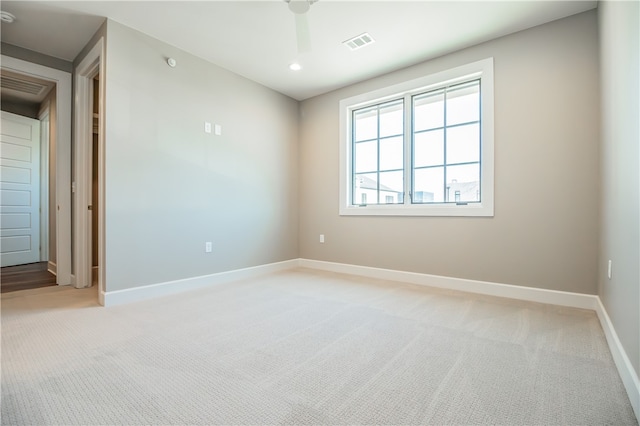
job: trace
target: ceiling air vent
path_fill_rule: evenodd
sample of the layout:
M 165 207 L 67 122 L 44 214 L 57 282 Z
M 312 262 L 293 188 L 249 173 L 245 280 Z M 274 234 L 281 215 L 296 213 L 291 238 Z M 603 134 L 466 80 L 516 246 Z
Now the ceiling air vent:
M 343 44 L 350 48 L 352 50 L 356 50 L 371 44 L 375 41 L 371 36 L 371 35 L 367 33 L 362 34 L 357 36 L 343 42 Z
M 16 91 L 32 95 L 38 95 L 42 93 L 48 86 L 37 83 L 23 80 L 3 75 L 0 79 L 0 85 L 3 89 L 7 89 Z

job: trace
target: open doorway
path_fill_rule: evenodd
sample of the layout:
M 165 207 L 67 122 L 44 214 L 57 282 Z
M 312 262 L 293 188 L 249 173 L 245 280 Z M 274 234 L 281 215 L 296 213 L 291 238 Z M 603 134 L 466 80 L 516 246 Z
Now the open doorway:
M 39 279 L 60 285 L 72 284 L 71 268 L 70 189 L 71 77 L 70 73 L 42 66 L 2 55 L 2 109 L 10 113 L 11 126 L 3 126 L 3 134 L 12 126 L 17 133 L 13 135 L 3 135 L 3 167 L 12 173 L 2 175 L 9 178 L 7 184 L 20 187 L 2 188 L 9 191 L 16 199 L 3 209 L 3 226 L 8 225 L 11 229 L 2 229 L 2 236 L 10 237 L 15 252 L 5 257 L 3 252 L 3 266 L 19 266 L 18 280 L 27 285 L 38 285 Z M 26 138 L 21 138 L 19 130 L 29 130 L 32 147 L 25 146 Z M 35 267 L 36 273 L 23 272 L 25 262 Z M 3 269 L 3 290 L 9 275 Z M 24 207 L 30 207 L 30 211 L 17 211 L 19 203 Z M 32 136 L 40 132 L 41 138 L 36 141 Z M 4 154 L 15 151 L 11 158 Z M 5 245 L 3 240 L 3 251 L 12 244 Z M 30 257 L 26 259 L 22 255 L 29 252 Z M 26 200 L 20 203 L 20 196 Z M 32 120 L 33 125 L 25 124 Z
M 55 156 L 49 155 L 49 150 L 55 146 L 55 134 L 49 133 L 50 115 L 55 116 L 56 86 L 54 82 L 3 69 L 0 73 L 2 123 L 0 142 L 2 146 L 2 154 L 0 158 L 0 190 L 3 194 L 0 198 L 0 237 L 2 244 L 1 266 L 4 268 L 42 262 L 51 264 L 55 275 L 55 248 L 49 249 L 49 228 L 55 229 L 55 217 L 51 218 L 53 226 L 49 223 L 48 205 L 49 193 L 53 192 L 52 198 L 55 199 L 55 188 L 52 192 L 48 184 L 56 179 L 49 176 L 49 170 L 56 167 L 49 167 L 49 157 L 55 164 Z M 50 262 L 49 252 L 52 258 Z
M 31 77 L 53 83 L 57 89 L 55 99 L 50 101 L 50 105 L 55 106 L 55 118 L 50 111 L 49 124 L 49 132 L 55 139 L 55 146 L 51 147 L 49 162 L 55 166 L 50 166 L 51 188 L 49 193 L 51 204 L 49 215 L 53 224 L 49 231 L 50 250 L 47 256 L 51 262 L 48 266 L 56 273 L 56 284 L 61 285 L 74 284 L 71 272 L 71 125 L 71 73 L 2 55 L 1 70 L 19 75 Z

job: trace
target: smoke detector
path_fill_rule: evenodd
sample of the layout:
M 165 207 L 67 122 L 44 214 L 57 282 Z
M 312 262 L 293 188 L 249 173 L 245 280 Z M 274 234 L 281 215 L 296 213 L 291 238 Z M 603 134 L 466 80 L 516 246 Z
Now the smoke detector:
M 2 21 L 4 23 L 13 23 L 15 20 L 15 16 L 12 14 L 8 12 L 4 11 L 0 11 L 0 21 Z

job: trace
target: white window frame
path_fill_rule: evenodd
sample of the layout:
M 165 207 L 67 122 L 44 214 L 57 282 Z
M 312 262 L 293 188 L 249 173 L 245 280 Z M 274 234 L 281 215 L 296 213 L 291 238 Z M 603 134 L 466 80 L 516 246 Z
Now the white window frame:
M 340 101 L 340 198 L 339 215 L 382 216 L 472 216 L 493 217 L 494 213 L 494 94 L 493 57 L 482 60 L 409 81 L 344 99 Z M 404 204 L 390 204 L 356 205 L 352 204 L 352 142 L 352 111 L 370 105 L 401 97 L 409 97 L 418 93 L 473 79 L 480 79 L 481 93 L 481 202 L 461 204 L 446 203 L 412 204 L 408 195 L 411 187 L 411 123 L 406 119 L 404 124 L 405 172 Z

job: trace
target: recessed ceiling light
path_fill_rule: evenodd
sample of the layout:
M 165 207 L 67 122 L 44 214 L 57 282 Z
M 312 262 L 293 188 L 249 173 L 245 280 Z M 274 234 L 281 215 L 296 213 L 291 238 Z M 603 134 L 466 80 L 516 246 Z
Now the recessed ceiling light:
M 298 71 L 302 69 L 302 67 L 299 63 L 295 62 L 289 65 L 289 69 L 293 71 Z
M 0 20 L 4 23 L 13 23 L 15 20 L 15 16 L 12 14 L 8 12 L 2 11 L 0 11 Z

